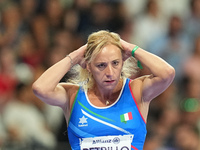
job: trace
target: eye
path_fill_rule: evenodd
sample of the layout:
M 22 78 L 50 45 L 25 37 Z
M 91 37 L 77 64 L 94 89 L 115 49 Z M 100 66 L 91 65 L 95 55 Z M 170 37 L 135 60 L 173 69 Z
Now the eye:
M 119 61 L 114 61 L 111 63 L 115 66 L 117 66 L 119 63 Z
M 106 64 L 105 63 L 101 63 L 96 66 L 101 69 L 106 67 Z

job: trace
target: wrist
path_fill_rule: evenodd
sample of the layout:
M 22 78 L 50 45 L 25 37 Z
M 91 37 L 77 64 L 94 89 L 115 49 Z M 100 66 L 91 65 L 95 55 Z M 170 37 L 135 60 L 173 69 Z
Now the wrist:
M 65 56 L 68 57 L 70 59 L 71 67 L 73 67 L 74 66 L 73 61 L 70 55 L 69 54 Z
M 79 57 L 78 53 L 76 51 L 76 50 L 72 52 L 65 56 L 69 59 L 70 59 L 71 67 L 79 63 L 80 60 Z
M 135 45 L 132 50 L 131 53 L 133 58 L 134 56 L 135 58 L 135 53 L 140 47 L 136 45 Z M 138 60 L 137 61 L 137 66 L 141 69 L 143 69 L 141 62 Z
M 133 55 L 132 56 L 132 51 L 136 45 L 132 44 L 128 44 L 130 45 L 127 45 L 125 49 L 124 49 L 126 53 L 128 56 L 128 57 L 132 57 Z
M 135 51 L 138 50 L 139 46 L 135 45 L 132 50 L 131 53 L 134 58 L 135 56 Z

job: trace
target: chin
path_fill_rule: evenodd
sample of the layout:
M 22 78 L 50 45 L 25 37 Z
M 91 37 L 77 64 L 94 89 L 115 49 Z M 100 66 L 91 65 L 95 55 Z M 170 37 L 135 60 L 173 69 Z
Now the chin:
M 112 83 L 108 83 L 104 84 L 103 88 L 104 86 L 104 89 L 110 90 L 113 90 L 117 85 L 115 81 L 115 84 L 114 82 Z

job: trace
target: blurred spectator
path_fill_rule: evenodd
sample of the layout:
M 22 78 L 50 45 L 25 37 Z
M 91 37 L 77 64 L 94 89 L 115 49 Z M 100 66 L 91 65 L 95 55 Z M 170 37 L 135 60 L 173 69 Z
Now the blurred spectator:
M 61 47 L 55 46 L 51 49 L 51 50 L 48 56 L 47 64 L 48 62 L 47 67 L 51 65 L 52 63 L 56 63 L 61 59 L 59 58 L 64 58 L 65 57 L 67 53 L 65 49 Z
M 176 111 L 179 107 L 179 96 L 178 98 L 177 93 L 176 84 L 173 83 L 167 88 L 165 92 L 164 92 L 153 100 L 150 106 L 149 115 L 149 119 L 150 123 L 154 123 L 155 120 L 155 123 L 158 123 L 159 119 L 161 122 L 164 121 L 164 122 L 167 121 L 168 119 L 169 118 L 165 118 L 166 120 L 161 120 L 165 117 L 161 117 L 161 116 L 167 114 L 164 112 L 168 112 L 168 110 L 174 113 L 174 116 L 176 116 Z M 169 125 L 171 124 L 167 124 L 165 125 Z M 171 117 L 170 119 L 172 119 Z M 168 123 L 170 123 L 169 121 Z
M 200 148 L 200 137 L 197 130 L 194 126 L 191 126 L 186 124 L 182 124 L 176 128 L 174 137 L 175 149 L 176 150 L 199 150 Z
M 144 150 L 158 150 L 166 148 L 170 148 L 172 142 L 171 139 L 172 133 L 176 125 L 179 124 L 180 120 L 179 121 L 180 115 L 178 101 L 176 85 L 175 84 L 171 84 L 165 92 L 164 92 L 159 96 L 153 100 L 150 106 L 148 123 L 147 130 L 148 130 L 147 137 L 147 142 L 145 143 Z
M 200 125 L 199 127 L 200 120 L 199 116 L 200 112 L 200 103 L 199 99 L 191 98 L 186 98 L 180 102 L 181 110 L 182 112 L 180 118 L 181 123 L 182 123 L 194 126 L 195 127 L 199 130 L 199 134 L 200 132 Z
M 86 40 L 87 35 L 89 35 L 89 33 L 102 29 L 108 29 L 112 14 L 112 9 L 110 4 L 109 6 L 106 2 L 100 1 L 98 1 L 93 3 L 91 9 L 89 13 L 84 11 L 84 12 L 81 16 L 80 20 L 79 29 L 80 32 Z M 85 16 L 82 15 L 85 14 Z
M 146 139 L 143 149 L 144 150 L 159 150 L 159 149 L 162 145 L 163 139 L 156 134 L 152 134 L 151 136 L 147 136 Z
M 32 94 L 30 94 L 31 90 L 30 91 L 30 86 L 23 86 L 19 88 L 18 87 L 16 99 L 14 99 L 8 104 L 7 105 L 3 113 L 4 122 L 6 127 L 6 129 L 8 132 L 8 140 L 6 144 L 10 147 L 16 147 L 20 146 L 22 147 L 26 146 L 27 147 L 52 149 L 55 147 L 56 143 L 55 139 L 52 133 L 48 128 L 46 124 L 42 114 L 39 111 L 31 102 L 32 97 L 31 99 Z
M 185 76 L 189 77 L 189 78 L 195 82 L 200 85 L 200 67 L 199 69 L 200 63 L 200 36 L 196 38 L 194 42 L 194 49 L 191 53 L 191 56 L 187 57 L 189 58 L 184 61 L 184 67 L 183 69 Z M 199 93 L 199 96 L 195 98 L 200 98 L 200 91 L 196 92 Z M 197 89 L 199 89 L 198 87 Z
M 127 14 L 131 16 L 132 17 L 134 17 L 141 14 L 144 9 L 145 5 L 147 0 L 139 0 L 141 1 L 135 0 L 123 0 L 123 2 L 127 10 Z
M 35 67 L 41 63 L 42 63 L 42 61 L 44 57 L 44 52 L 39 49 L 38 48 L 34 39 L 31 34 L 27 34 L 29 33 L 23 35 L 22 39 L 19 44 L 18 55 L 18 60 L 20 63 L 24 63 L 32 67 Z
M 7 136 L 6 129 L 5 131 L 4 120 L 3 122 L 1 111 L 0 113 L 0 149 L 2 147 L 6 140 Z
M 79 26 L 78 30 L 84 38 L 84 39 L 92 32 L 103 29 L 112 31 L 119 32 L 119 31 L 122 27 L 126 18 L 127 18 L 127 14 L 125 10 L 124 4 L 120 1 L 105 1 L 101 0 L 103 1 L 95 1 L 92 3 L 91 4 L 91 8 L 89 9 L 84 9 L 87 7 L 80 7 L 82 8 L 78 11 L 82 14 L 80 15 L 79 13 Z
M 13 94 L 15 93 L 15 89 L 18 82 L 18 81 L 15 70 L 16 62 L 14 54 L 10 48 L 6 47 L 5 47 L 0 50 L 0 110 L 2 110 L 8 101 L 12 98 L 13 98 Z
M 83 36 L 85 35 L 86 31 L 90 29 L 91 27 L 91 8 L 92 2 L 89 0 L 74 0 L 72 7 L 72 9 L 73 9 L 77 12 L 78 18 L 78 27 L 77 31 L 82 34 L 83 34 Z
M 93 3 L 89 0 L 74 0 L 73 7 L 74 8 L 78 11 L 82 12 L 87 10 L 87 9 L 91 8 L 91 3 Z
M 183 122 L 191 124 L 197 126 L 200 132 L 200 116 L 199 118 L 200 112 L 200 71 L 199 67 L 200 63 L 200 37 L 197 37 L 194 42 L 194 49 L 192 53 L 184 63 L 184 72 L 185 78 L 183 78 L 182 85 L 182 89 L 181 87 L 183 97 L 181 103 L 182 103 L 183 115 L 183 119 L 182 117 Z
M 31 22 L 30 31 L 32 34 L 35 40 L 37 45 L 36 45 L 40 51 L 44 53 L 47 50 L 50 43 L 50 37 L 51 39 L 50 33 L 50 29 L 48 21 L 44 14 L 39 14 L 41 15 L 37 15 L 32 18 Z
M 132 19 L 127 16 L 125 17 L 124 18 L 124 19 L 120 29 L 118 29 L 118 32 L 121 38 L 125 40 L 130 42 L 131 40 L 131 35 L 132 37 L 134 23 Z
M 185 29 L 187 33 L 193 41 L 198 35 L 199 37 L 200 31 L 200 0 L 190 0 L 190 6 L 189 4 L 190 8 L 189 6 L 190 10 L 190 13 L 187 17 L 184 24 L 185 24 Z
M 48 18 L 49 25 L 51 29 L 52 35 L 54 31 L 55 30 L 58 28 L 61 28 L 62 26 L 63 13 L 64 9 L 63 11 L 64 8 L 61 5 L 61 1 L 59 0 L 49 0 L 47 1 L 46 2 L 46 9 L 45 7 L 46 14 L 47 20 Z
M 131 16 L 129 15 L 128 14 L 127 10 L 123 2 L 119 1 L 115 2 L 114 4 L 114 2 L 110 4 L 112 9 L 111 15 L 112 14 L 109 25 L 108 29 L 112 31 L 117 32 L 117 33 L 123 30 L 127 30 L 125 31 L 130 30 L 129 31 L 131 34 L 131 30 L 128 29 L 132 29 L 130 27 L 130 26 L 132 23 Z M 126 28 L 127 26 L 127 29 Z
M 67 9 L 65 13 L 64 14 L 64 28 L 67 28 L 65 29 L 72 31 L 70 32 L 77 33 L 78 31 L 78 26 L 80 21 L 79 18 L 78 12 L 74 9 Z
M 63 54 L 64 52 L 63 56 L 65 56 L 75 49 L 75 46 L 74 46 L 78 40 L 76 39 L 75 38 L 73 34 L 70 30 L 66 30 L 60 29 L 62 30 L 58 30 L 55 34 L 53 38 L 53 40 L 52 45 L 58 47 L 63 48 Z
M 4 46 L 8 46 L 14 48 L 16 48 L 17 45 L 21 38 L 21 37 L 26 30 L 27 30 L 24 24 L 23 19 L 21 15 L 19 5 L 16 4 L 8 1 L 6 6 L 3 8 L 2 13 L 2 22 L 0 25 L 0 47 Z
M 167 0 L 163 0 L 161 1 L 159 0 L 158 3 L 159 6 L 161 11 L 165 16 L 165 18 L 169 18 L 171 16 L 175 14 L 176 15 L 180 16 L 182 18 L 186 18 L 188 16 L 189 12 L 189 5 L 191 0 L 173 0 L 173 4 L 171 1 Z
M 183 64 L 189 55 L 190 55 L 191 51 L 190 41 L 188 37 L 185 33 L 183 29 L 183 23 L 180 17 L 175 15 L 176 16 L 171 16 L 169 23 L 168 32 L 158 37 L 151 42 L 148 47 L 149 51 L 161 57 L 169 63 L 175 68 L 176 72 L 175 82 L 178 82 L 183 76 Z
M 144 13 L 136 17 L 134 21 L 134 31 L 132 39 L 133 42 L 148 50 L 149 48 L 149 43 L 153 40 L 157 38 L 161 35 L 163 35 L 166 31 L 167 26 L 166 25 L 167 21 L 163 16 L 157 3 L 157 0 L 147 0 L 145 11 Z
M 20 8 L 22 16 L 23 19 L 25 23 L 29 26 L 30 24 L 30 22 L 33 16 L 36 15 L 38 5 L 38 1 L 34 0 L 20 0 Z
M 187 77 L 186 77 L 183 82 L 182 87 L 183 85 L 182 92 L 182 99 L 180 99 L 181 119 L 181 123 L 187 124 L 193 126 L 198 129 L 199 135 L 200 135 L 200 99 L 200 86 L 199 82 L 196 81 L 191 78 Z

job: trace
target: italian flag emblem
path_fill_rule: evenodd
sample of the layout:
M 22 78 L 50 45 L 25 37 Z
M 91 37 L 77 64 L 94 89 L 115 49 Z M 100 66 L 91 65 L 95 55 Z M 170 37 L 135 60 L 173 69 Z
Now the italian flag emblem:
M 121 122 L 125 123 L 129 120 L 133 119 L 132 114 L 133 113 L 130 112 L 120 115 L 120 118 Z

